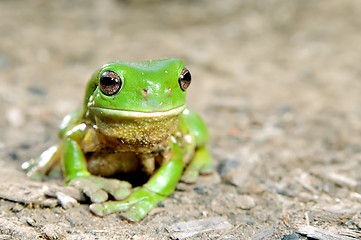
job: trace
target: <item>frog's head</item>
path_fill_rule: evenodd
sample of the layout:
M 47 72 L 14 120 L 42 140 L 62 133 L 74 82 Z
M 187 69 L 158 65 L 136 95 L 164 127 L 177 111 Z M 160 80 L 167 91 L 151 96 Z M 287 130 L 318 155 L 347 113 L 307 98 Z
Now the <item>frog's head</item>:
M 140 140 L 144 142 L 156 142 L 164 139 L 165 135 L 169 136 L 171 132 L 176 129 L 178 116 L 182 113 L 185 108 L 185 103 L 186 91 L 191 81 L 191 76 L 188 70 L 184 67 L 184 63 L 178 59 L 165 59 L 163 60 L 157 60 L 133 63 L 113 62 L 103 66 L 93 74 L 88 84 L 85 99 L 85 103 L 84 107 L 87 121 L 92 123 L 95 128 L 105 135 L 120 138 L 124 141 L 134 142 L 136 140 Z

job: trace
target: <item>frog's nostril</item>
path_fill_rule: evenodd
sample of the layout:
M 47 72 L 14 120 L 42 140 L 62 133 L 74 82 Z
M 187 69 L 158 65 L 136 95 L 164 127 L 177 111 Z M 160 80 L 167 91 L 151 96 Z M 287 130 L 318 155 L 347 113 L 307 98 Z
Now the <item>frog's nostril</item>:
M 142 94 L 144 98 L 147 98 L 149 96 L 149 92 L 148 89 L 143 88 L 142 90 Z

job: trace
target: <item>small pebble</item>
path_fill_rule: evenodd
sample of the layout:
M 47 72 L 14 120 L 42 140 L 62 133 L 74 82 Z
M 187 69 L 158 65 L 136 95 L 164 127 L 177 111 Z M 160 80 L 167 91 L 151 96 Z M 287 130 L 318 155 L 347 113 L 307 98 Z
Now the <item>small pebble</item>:
M 19 127 L 24 125 L 25 121 L 25 117 L 23 113 L 20 109 L 16 108 L 10 108 L 7 112 L 5 117 L 8 122 L 10 126 L 15 127 Z
M 61 192 L 57 192 L 56 195 L 59 202 L 61 206 L 65 209 L 69 209 L 74 207 L 79 204 L 78 203 L 77 200 Z
M 291 233 L 293 234 L 285 235 L 280 239 L 283 240 L 294 240 L 301 239 L 302 236 L 300 234 L 296 233 Z
M 206 192 L 203 187 L 197 186 L 195 188 L 194 186 L 194 191 L 199 194 L 201 195 L 205 195 L 206 193 Z
M 165 206 L 163 203 L 159 203 L 158 202 L 157 207 L 162 208 L 166 207 Z
M 234 201 L 237 208 L 239 208 L 243 210 L 247 210 L 251 209 L 256 206 L 256 204 L 254 200 L 251 196 L 245 195 L 240 195 L 236 197 Z
M 58 201 L 55 199 L 45 199 L 40 202 L 40 207 L 47 208 L 53 208 L 57 206 L 58 205 Z
M 221 177 L 224 182 L 237 187 L 242 188 L 247 184 L 249 177 L 250 173 L 256 166 L 260 158 L 258 154 L 252 152 L 252 150 L 248 148 L 241 148 L 232 156 L 222 160 L 217 169 Z
M 18 160 L 19 158 L 18 159 L 18 154 L 15 152 L 11 152 L 13 151 L 9 152 L 8 153 L 9 157 L 13 160 Z
M 47 94 L 47 91 L 44 89 L 37 87 L 28 87 L 27 90 L 31 93 L 35 95 L 43 96 Z
M 36 227 L 37 226 L 36 221 L 35 219 L 31 218 L 27 218 L 26 221 L 29 226 Z
M 170 234 L 171 232 L 170 238 L 173 239 L 182 239 L 189 238 L 195 235 L 205 232 L 213 231 L 218 230 L 228 230 L 232 228 L 233 227 L 225 218 L 221 217 L 215 217 L 211 218 L 208 218 L 195 220 L 184 222 L 178 222 L 166 227 L 166 229 Z
M 12 212 L 17 213 L 21 211 L 22 209 L 23 211 L 24 206 L 20 204 L 16 203 L 15 206 L 14 205 L 11 209 Z
M 42 190 L 44 190 L 44 194 L 48 197 L 57 198 L 57 193 L 60 192 L 73 198 L 80 202 L 86 201 L 86 198 L 84 194 L 79 190 L 73 187 L 67 186 L 65 187 L 53 186 L 50 188 L 46 188 Z
M 27 143 L 21 143 L 20 147 L 23 149 L 29 149 L 32 145 L 31 144 L 26 142 Z

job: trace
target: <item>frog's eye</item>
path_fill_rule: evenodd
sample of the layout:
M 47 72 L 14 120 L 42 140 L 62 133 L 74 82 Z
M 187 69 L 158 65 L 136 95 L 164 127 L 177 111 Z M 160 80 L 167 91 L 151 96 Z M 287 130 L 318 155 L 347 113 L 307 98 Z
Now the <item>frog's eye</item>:
M 100 90 L 106 95 L 113 95 L 119 91 L 120 90 L 122 86 L 122 82 L 120 76 L 116 73 L 112 71 L 107 71 L 103 72 L 100 78 L 99 83 Z
M 181 72 L 179 78 L 178 83 L 179 81 L 180 89 L 181 87 L 182 91 L 184 91 L 188 88 L 191 82 L 191 75 L 187 68 L 184 67 Z

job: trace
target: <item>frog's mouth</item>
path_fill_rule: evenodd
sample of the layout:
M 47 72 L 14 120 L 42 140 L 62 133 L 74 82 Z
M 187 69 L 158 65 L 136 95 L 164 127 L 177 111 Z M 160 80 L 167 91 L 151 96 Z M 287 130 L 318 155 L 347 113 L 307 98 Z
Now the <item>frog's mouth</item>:
M 139 111 L 123 110 L 113 109 L 98 107 L 89 107 L 89 114 L 97 117 L 104 120 L 106 119 L 110 119 L 114 121 L 133 118 L 134 119 L 142 119 L 157 118 L 155 119 L 166 117 L 164 118 L 177 116 L 179 115 L 185 110 L 186 106 L 182 104 L 182 106 L 168 110 L 164 111 L 160 111 L 146 112 Z
M 133 151 L 137 152 L 148 151 L 152 151 L 167 146 L 170 136 L 178 128 L 178 117 L 185 109 L 185 105 L 166 111 L 143 112 L 118 110 L 98 107 L 90 107 L 88 114 L 91 120 L 93 126 L 107 141 L 119 143 L 112 146 L 117 146 L 117 150 L 124 151 Z

